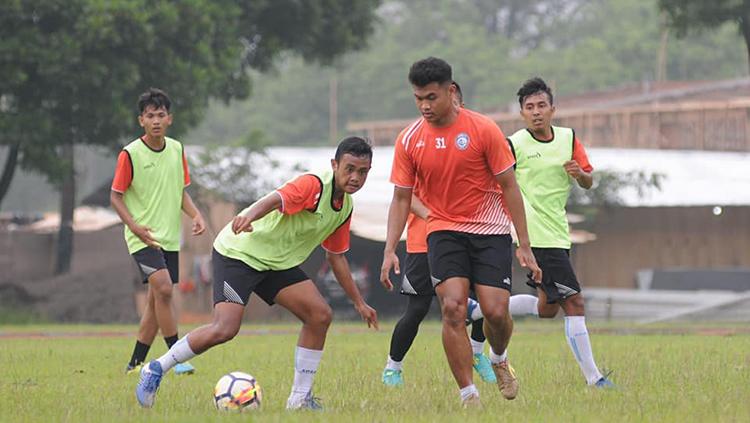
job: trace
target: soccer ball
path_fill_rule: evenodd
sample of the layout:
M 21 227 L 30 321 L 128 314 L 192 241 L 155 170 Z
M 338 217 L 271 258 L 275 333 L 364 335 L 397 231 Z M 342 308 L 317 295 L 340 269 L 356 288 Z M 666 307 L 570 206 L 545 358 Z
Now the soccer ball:
M 242 411 L 256 409 L 260 407 L 262 396 L 261 388 L 253 376 L 246 373 L 235 371 L 221 377 L 217 383 L 214 390 L 214 401 L 217 408 L 222 411 Z

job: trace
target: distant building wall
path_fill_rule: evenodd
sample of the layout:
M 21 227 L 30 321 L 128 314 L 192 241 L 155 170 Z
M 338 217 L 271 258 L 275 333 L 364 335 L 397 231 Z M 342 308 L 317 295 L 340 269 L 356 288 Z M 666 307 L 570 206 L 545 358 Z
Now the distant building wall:
M 573 128 L 587 147 L 704 150 L 750 152 L 750 97 L 741 100 L 702 102 L 688 102 L 586 110 L 560 110 L 555 114 L 554 124 Z M 369 137 L 375 145 L 392 145 L 400 131 L 416 119 L 408 120 L 353 122 L 346 127 L 351 132 Z M 523 121 L 518 114 L 502 113 L 490 115 L 498 124 L 507 136 L 524 127 Z
M 721 215 L 715 216 L 711 207 L 667 207 L 613 208 L 600 210 L 594 219 L 585 224 L 585 228 L 596 234 L 597 240 L 574 247 L 573 254 L 574 265 L 583 286 L 636 288 L 636 273 L 642 269 L 665 268 L 750 268 L 750 207 L 740 207 L 723 207 Z

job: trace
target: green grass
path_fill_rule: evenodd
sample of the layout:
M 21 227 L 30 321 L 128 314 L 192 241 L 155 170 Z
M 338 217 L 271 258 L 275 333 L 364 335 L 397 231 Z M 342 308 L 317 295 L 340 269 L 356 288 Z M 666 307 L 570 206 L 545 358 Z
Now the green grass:
M 334 322 L 316 381 L 314 393 L 324 399 L 325 413 L 288 413 L 283 409 L 291 386 L 293 354 L 296 337 L 287 325 L 246 325 L 245 329 L 281 330 L 282 334 L 244 335 L 191 361 L 198 369 L 196 375 L 177 377 L 171 373 L 164 379 L 154 409 L 144 410 L 137 405 L 133 392 L 138 376 L 122 374 L 134 341 L 135 326 L 0 326 L 0 370 L 0 421 L 70 421 L 195 421 L 403 421 L 519 421 L 526 422 L 573 421 L 670 421 L 679 422 L 750 421 L 750 336 L 741 327 L 731 336 L 710 336 L 686 333 L 690 326 L 672 327 L 668 325 L 653 327 L 654 333 L 629 334 L 628 326 L 590 324 L 598 365 L 614 370 L 613 379 L 621 388 L 613 392 L 587 389 L 562 334 L 562 322 L 518 322 L 509 353 L 522 387 L 516 401 L 504 401 L 495 387 L 475 378 L 484 406 L 483 410 L 461 410 L 456 385 L 448 369 L 441 344 L 439 323 L 425 323 L 405 362 L 405 388 L 387 390 L 379 380 L 386 357 L 392 325 L 384 325 L 380 332 L 359 331 L 364 325 Z M 254 374 L 264 391 L 262 410 L 241 415 L 219 414 L 212 405 L 212 387 L 220 376 L 234 369 Z M 75 334 L 93 332 L 110 334 L 97 337 L 52 337 L 44 339 L 8 336 L 31 332 Z M 158 339 L 150 357 L 164 352 L 163 342 Z M 132 336 L 111 336 L 128 332 Z

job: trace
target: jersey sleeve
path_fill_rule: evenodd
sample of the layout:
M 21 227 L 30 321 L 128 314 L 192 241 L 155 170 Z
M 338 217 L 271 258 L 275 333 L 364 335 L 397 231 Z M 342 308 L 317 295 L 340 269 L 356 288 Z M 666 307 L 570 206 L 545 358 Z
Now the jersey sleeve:
M 576 136 L 574 137 L 573 146 L 573 152 L 572 159 L 576 161 L 582 169 L 584 171 L 588 173 L 593 172 L 593 167 L 590 163 L 587 154 L 583 145 Z
M 342 254 L 348 251 L 350 247 L 350 231 L 351 213 L 343 224 L 342 224 L 320 244 L 327 252 L 334 254 Z
M 114 177 L 111 188 L 111 190 L 120 193 L 124 193 L 129 187 L 132 181 L 133 173 L 132 161 L 131 160 L 129 154 L 126 150 L 122 150 L 118 156 Z
M 511 149 L 510 143 L 501 130 L 494 122 L 488 122 L 482 142 L 486 143 L 485 147 L 487 163 L 493 175 L 499 175 L 512 167 L 516 164 L 514 153 Z
M 282 200 L 281 212 L 290 215 L 298 213 L 303 210 L 314 209 L 320 197 L 322 189 L 322 185 L 319 179 L 315 175 L 309 174 L 304 174 L 293 179 L 285 184 L 276 191 L 280 196 Z
M 184 187 L 185 187 L 189 186 L 191 182 L 188 163 L 185 154 L 183 150 L 182 159 L 183 164 L 184 182 Z
M 390 182 L 397 186 L 407 188 L 412 188 L 415 183 L 415 170 L 414 165 L 407 152 L 409 145 L 407 134 L 408 130 L 404 130 L 397 139 L 394 149 L 394 154 L 390 178 Z

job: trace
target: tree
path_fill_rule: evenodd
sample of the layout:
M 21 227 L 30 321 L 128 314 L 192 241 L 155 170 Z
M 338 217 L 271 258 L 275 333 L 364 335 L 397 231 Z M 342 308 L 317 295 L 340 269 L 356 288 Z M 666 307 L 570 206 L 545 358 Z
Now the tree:
M 690 30 L 705 28 L 716 28 L 727 22 L 735 22 L 738 26 L 739 31 L 743 37 L 746 45 L 747 59 L 750 65 L 750 0 L 717 0 L 713 1 L 697 0 L 659 0 L 659 7 L 669 15 L 669 25 L 677 30 L 678 35 L 686 35 Z
M 162 87 L 173 96 L 176 118 L 173 133 L 178 134 L 198 122 L 211 97 L 225 101 L 247 97 L 251 91 L 247 68 L 269 69 L 278 55 L 285 51 L 300 53 L 305 59 L 326 62 L 347 49 L 362 47 L 372 28 L 374 1 L 320 0 L 316 1 L 272 0 L 246 2 L 225 0 L 180 2 L 161 0 L 45 0 L 4 1 L 0 9 L 0 144 L 18 146 L 19 165 L 43 173 L 61 192 L 61 225 L 58 240 L 57 273 L 66 272 L 70 267 L 72 244 L 72 217 L 75 204 L 74 145 L 95 144 L 119 148 L 118 141 L 138 133 L 134 103 L 139 93 L 150 86 Z M 5 169 L 2 177 L 13 173 Z M 0 178 L 0 189 L 6 180 Z

